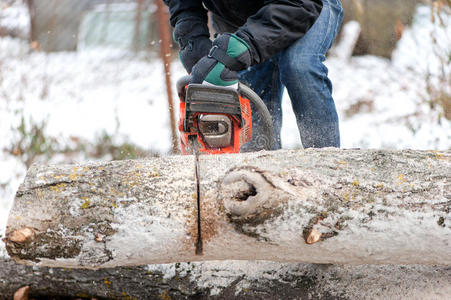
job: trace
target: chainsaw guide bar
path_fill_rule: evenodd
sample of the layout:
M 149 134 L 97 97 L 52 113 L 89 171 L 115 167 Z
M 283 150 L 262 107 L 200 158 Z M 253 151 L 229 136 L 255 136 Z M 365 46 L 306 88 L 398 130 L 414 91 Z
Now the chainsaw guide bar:
M 203 249 L 203 244 L 201 232 L 201 204 L 200 181 L 200 169 L 199 154 L 214 154 L 239 153 L 242 146 L 251 141 L 253 128 L 253 109 L 260 119 L 259 125 L 263 132 L 258 136 L 263 142 L 257 150 L 273 150 L 274 143 L 273 120 L 263 100 L 251 89 L 240 82 L 238 90 L 225 87 L 196 84 L 192 84 L 190 75 L 178 79 L 177 88 L 180 100 L 178 129 L 180 133 L 180 144 L 182 154 L 193 154 L 195 161 L 195 170 L 197 213 L 197 236 L 195 244 L 195 255 L 202 255 Z
M 192 136 L 190 139 L 191 141 L 195 163 L 195 170 L 196 189 L 197 211 L 197 237 L 195 245 L 195 255 L 202 255 L 203 249 L 203 245 L 201 233 L 201 214 L 200 191 L 200 174 L 199 155 L 199 151 L 196 137 Z

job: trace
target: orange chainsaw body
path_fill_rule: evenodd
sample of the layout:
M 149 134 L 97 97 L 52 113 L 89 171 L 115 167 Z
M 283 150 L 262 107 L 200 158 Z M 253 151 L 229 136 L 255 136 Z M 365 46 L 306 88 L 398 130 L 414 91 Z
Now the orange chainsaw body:
M 210 154 L 238 153 L 242 145 L 250 141 L 252 137 L 252 116 L 251 107 L 249 99 L 242 97 L 238 92 L 234 91 L 237 95 L 239 103 L 218 105 L 216 109 L 211 107 L 204 112 L 201 108 L 191 111 L 187 115 L 187 109 L 186 92 L 188 85 L 179 93 L 180 100 L 178 128 L 180 133 L 181 150 L 182 154 L 193 154 L 191 140 L 196 138 L 199 153 Z M 230 142 L 226 145 L 219 147 L 211 147 L 206 141 L 208 138 L 201 132 L 199 121 L 201 116 L 214 115 L 227 117 L 230 121 L 231 126 L 227 129 L 231 131 Z M 207 95 L 212 98 L 211 101 L 214 102 L 216 96 L 222 96 L 214 93 L 219 90 L 213 87 L 210 93 L 207 87 L 201 87 L 205 92 L 209 92 Z M 231 108 L 232 104 L 236 109 L 233 113 L 226 108 Z M 225 93 L 230 92 L 224 89 Z M 221 88 L 219 92 L 223 93 Z M 189 117 L 189 122 L 186 121 Z

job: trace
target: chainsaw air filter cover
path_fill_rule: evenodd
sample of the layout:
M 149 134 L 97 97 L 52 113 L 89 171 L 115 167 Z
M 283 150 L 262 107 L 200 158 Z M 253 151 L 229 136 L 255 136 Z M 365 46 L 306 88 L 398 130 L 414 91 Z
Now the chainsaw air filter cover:
M 216 115 L 208 114 L 206 115 L 200 115 L 198 120 L 199 126 L 199 130 L 208 146 L 211 148 L 216 148 L 225 147 L 231 144 L 232 132 L 233 128 L 232 125 L 232 121 L 227 116 L 223 115 Z

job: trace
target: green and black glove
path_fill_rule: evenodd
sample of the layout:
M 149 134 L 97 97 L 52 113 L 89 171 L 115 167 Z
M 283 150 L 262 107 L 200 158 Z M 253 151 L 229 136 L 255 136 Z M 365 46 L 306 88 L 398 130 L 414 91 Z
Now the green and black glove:
M 188 73 L 191 73 L 193 67 L 200 59 L 208 54 L 211 48 L 212 44 L 211 40 L 209 38 L 209 31 L 206 23 L 198 20 L 185 20 L 177 23 L 173 33 L 173 39 L 179 44 L 180 48 L 179 57 L 184 67 Z
M 191 83 L 208 84 L 233 87 L 237 86 L 238 80 L 238 74 L 237 72 L 248 68 L 251 64 L 252 59 L 251 58 L 250 47 L 243 39 L 233 34 L 225 33 L 227 34 L 223 34 L 213 41 L 213 45 L 207 56 L 203 57 L 194 67 L 192 73 L 192 79 Z

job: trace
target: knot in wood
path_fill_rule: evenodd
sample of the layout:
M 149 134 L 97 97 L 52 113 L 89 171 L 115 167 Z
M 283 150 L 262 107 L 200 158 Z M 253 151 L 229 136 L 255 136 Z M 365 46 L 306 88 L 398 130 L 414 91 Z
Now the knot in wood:
M 224 178 L 221 184 L 220 193 L 220 199 L 227 215 L 234 221 L 238 221 L 246 223 L 261 223 L 270 217 L 274 215 L 281 201 L 286 198 L 285 193 L 278 189 L 263 172 L 255 168 L 234 170 L 228 173 Z

